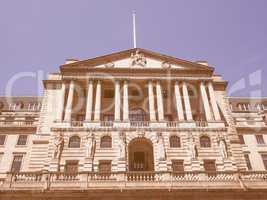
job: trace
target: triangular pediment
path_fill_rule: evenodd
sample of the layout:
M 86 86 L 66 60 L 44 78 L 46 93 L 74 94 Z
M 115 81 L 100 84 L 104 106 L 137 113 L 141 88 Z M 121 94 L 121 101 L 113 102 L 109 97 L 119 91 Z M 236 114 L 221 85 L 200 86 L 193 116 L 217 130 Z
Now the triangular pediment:
M 180 59 L 158 53 L 152 51 L 139 48 L 134 48 L 136 49 L 131 49 L 102 56 L 90 59 L 84 60 L 62 65 L 60 70 L 69 69 L 73 69 L 74 67 L 77 69 L 80 67 L 84 68 L 84 67 L 101 69 L 101 68 L 105 69 L 116 68 L 127 68 L 136 69 L 140 68 L 143 69 L 171 69 L 190 70 L 207 71 L 211 72 L 214 70 L 212 67 L 197 63 L 198 62 L 193 62 Z

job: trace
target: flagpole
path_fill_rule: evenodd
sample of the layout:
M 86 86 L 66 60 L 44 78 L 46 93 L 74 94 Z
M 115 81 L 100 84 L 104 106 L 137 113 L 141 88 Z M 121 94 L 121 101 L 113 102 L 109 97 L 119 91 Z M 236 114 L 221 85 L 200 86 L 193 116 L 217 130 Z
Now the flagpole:
M 133 38 L 134 48 L 137 48 L 136 35 L 136 14 L 134 10 L 133 15 Z

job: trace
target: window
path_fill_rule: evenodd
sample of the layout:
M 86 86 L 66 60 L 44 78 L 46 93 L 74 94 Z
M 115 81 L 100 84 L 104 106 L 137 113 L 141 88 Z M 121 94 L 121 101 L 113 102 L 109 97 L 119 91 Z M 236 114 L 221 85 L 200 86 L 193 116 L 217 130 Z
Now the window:
M 6 135 L 0 135 L 0 145 L 4 145 L 5 143 Z
M 65 167 L 64 171 L 66 171 L 64 172 L 70 174 L 74 174 L 78 173 L 78 161 L 66 161 Z
M 101 139 L 100 144 L 100 148 L 111 148 L 112 146 L 112 138 L 109 136 L 103 136 Z
M 249 158 L 249 154 L 246 154 L 244 155 L 246 163 L 248 170 L 252 170 L 252 168 L 251 163 Z
M 80 148 L 80 137 L 78 136 L 72 136 L 71 138 L 70 136 L 69 143 L 69 148 Z
M 172 168 L 173 172 L 183 172 L 184 170 L 184 165 L 183 160 L 172 160 Z
M 177 136 L 173 136 L 175 135 L 171 136 L 169 139 L 171 149 L 172 148 L 176 148 L 181 147 L 180 140 L 181 139 Z
M 99 172 L 102 173 L 110 173 L 111 171 L 111 161 L 106 160 L 104 161 L 99 161 Z
M 201 136 L 200 139 L 200 146 L 205 148 L 210 147 L 211 147 L 211 142 L 209 137 L 207 136 Z
M 131 96 L 139 97 L 138 96 L 140 95 L 138 90 L 137 89 L 133 89 L 131 92 Z
M 244 138 L 243 135 L 238 135 L 240 143 L 241 144 L 245 144 Z
M 112 89 L 105 89 L 104 92 L 104 98 L 114 98 L 114 90 Z
M 19 135 L 18 142 L 17 140 L 17 145 L 26 145 L 27 143 L 27 137 L 29 136 L 25 135 Z
M 215 172 L 216 171 L 216 167 L 215 160 L 204 160 L 204 167 L 205 171 L 210 172 Z
M 261 155 L 262 157 L 263 163 L 266 171 L 267 169 L 267 154 L 263 154 Z
M 114 121 L 114 115 L 112 114 L 104 114 L 103 117 L 103 121 Z
M 265 144 L 264 140 L 263 135 L 258 135 L 254 136 L 256 137 L 257 144 Z
M 21 155 L 15 155 L 13 159 L 12 165 L 11 168 L 11 172 L 19 172 L 21 168 L 22 162 L 22 160 L 23 156 Z

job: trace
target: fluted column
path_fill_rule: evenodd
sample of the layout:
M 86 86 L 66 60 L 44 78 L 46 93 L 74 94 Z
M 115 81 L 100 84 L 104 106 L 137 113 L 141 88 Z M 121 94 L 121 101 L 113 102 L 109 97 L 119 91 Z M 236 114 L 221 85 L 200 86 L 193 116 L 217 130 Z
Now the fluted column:
M 207 122 L 208 121 L 212 120 L 211 112 L 208 98 L 206 91 L 206 88 L 203 82 L 201 82 L 200 85 L 200 89 L 203 103 L 204 107 L 204 109 Z
M 95 104 L 94 117 L 94 121 L 98 122 L 99 120 L 100 122 L 101 110 L 101 84 L 100 80 L 97 81 L 96 90 Z
M 180 90 L 178 81 L 176 81 L 174 87 L 175 91 L 176 107 L 178 119 L 182 121 L 184 120 L 184 115 L 182 101 Z
M 148 90 L 149 106 L 149 111 L 150 121 L 156 121 L 155 111 L 154 98 L 153 85 L 152 81 L 149 81 L 148 84 Z
M 189 95 L 188 94 L 188 90 L 186 82 L 183 82 L 182 85 L 183 97 L 185 108 L 186 119 L 189 121 L 193 120 L 191 108 Z
M 221 119 L 221 118 L 218 107 L 215 96 L 213 87 L 212 82 L 210 82 L 208 83 L 208 87 L 210 98 L 211 104 L 214 115 L 214 117 L 216 121 L 220 121 Z
M 68 122 L 72 121 L 71 120 L 72 109 L 73 101 L 74 94 L 75 84 L 73 80 L 70 83 L 69 87 L 69 91 L 68 95 L 66 108 L 65 112 L 65 116 L 64 121 Z
M 156 86 L 157 103 L 158 115 L 158 119 L 159 121 L 163 121 L 164 119 L 164 111 L 163 102 L 162 93 L 161 86 L 159 81 L 157 81 Z
M 85 121 L 91 121 L 92 119 L 92 115 L 93 99 L 93 81 L 91 80 L 89 80 L 88 85 L 87 99 L 86 108 L 86 114 Z
M 121 103 L 120 88 L 120 83 L 117 79 L 115 82 L 115 121 L 120 121 L 120 109 Z
M 62 82 L 61 89 L 60 94 L 61 92 L 60 96 L 58 110 L 57 115 L 57 119 L 58 121 L 62 121 L 62 117 L 64 109 L 65 99 L 65 92 L 66 86 L 64 82 Z
M 128 121 L 129 119 L 129 109 L 128 94 L 128 81 L 124 81 L 123 90 L 123 119 L 124 121 Z

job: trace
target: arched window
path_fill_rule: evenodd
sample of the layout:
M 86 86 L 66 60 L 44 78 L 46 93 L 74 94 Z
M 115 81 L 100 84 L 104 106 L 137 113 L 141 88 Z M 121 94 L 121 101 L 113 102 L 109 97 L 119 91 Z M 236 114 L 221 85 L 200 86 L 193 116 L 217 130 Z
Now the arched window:
M 72 136 L 71 138 L 70 136 L 69 143 L 69 148 L 80 148 L 80 144 L 81 140 L 79 136 Z
M 205 148 L 210 147 L 211 147 L 211 142 L 209 137 L 207 136 L 201 136 L 200 139 L 200 146 Z
M 109 136 L 103 136 L 101 139 L 100 144 L 100 148 L 111 148 L 112 146 L 112 138 Z
M 169 138 L 170 146 L 172 148 L 176 148 L 181 147 L 180 140 L 181 139 L 177 136 L 174 135 Z

